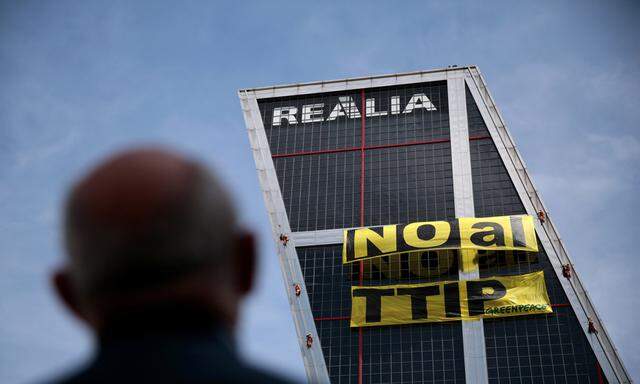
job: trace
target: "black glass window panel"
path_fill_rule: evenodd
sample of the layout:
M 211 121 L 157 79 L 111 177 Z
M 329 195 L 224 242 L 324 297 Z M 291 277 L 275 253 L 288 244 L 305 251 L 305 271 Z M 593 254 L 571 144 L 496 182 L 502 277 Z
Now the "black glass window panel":
M 599 378 L 596 358 L 572 308 L 568 306 L 555 306 L 553 314 L 490 319 L 484 321 L 489 383 L 598 383 Z M 475 212 L 477 217 L 483 217 L 526 213 L 525 209 L 491 138 L 470 141 L 471 159 Z M 568 300 L 547 255 L 539 244 L 540 253 L 526 256 L 516 253 L 516 262 L 481 263 L 480 277 L 521 274 L 544 270 L 547 291 L 552 304 L 567 304 Z M 467 109 L 469 120 L 470 136 L 486 134 L 486 127 L 468 90 L 467 91 Z
M 351 301 L 350 292 L 353 281 L 353 265 L 342 265 L 342 245 L 328 245 L 326 246 L 304 247 L 296 248 L 312 310 L 330 377 L 333 383 L 351 383 L 357 381 L 358 367 L 358 331 L 350 329 L 349 320 L 351 309 Z
M 366 226 L 387 224 L 406 223 L 417 221 L 440 220 L 455 217 L 450 142 L 434 144 L 379 149 L 367 151 L 365 169 L 364 217 Z
M 464 358 L 462 346 L 462 330 L 459 323 L 430 323 L 398 326 L 367 328 L 363 329 L 363 382 L 371 383 L 465 383 Z
M 322 344 L 322 348 L 331 383 L 357 383 L 358 379 L 358 332 L 353 330 L 349 326 L 349 319 L 344 320 L 338 320 L 316 321 L 316 328 Z
M 449 140 L 449 123 L 447 89 L 446 81 L 401 86 L 366 89 L 365 98 L 375 105 L 375 108 L 369 108 L 369 115 L 382 113 L 383 115 L 369 116 L 366 120 L 366 137 L 365 142 L 367 147 L 383 145 L 440 140 Z M 413 110 L 406 114 L 407 106 L 414 95 L 425 95 L 431 104 L 424 103 L 412 103 Z M 395 108 L 399 113 L 392 113 Z M 415 101 L 427 99 L 415 99 Z
M 483 217 L 517 214 L 525 213 L 524 207 L 511 180 L 492 140 L 488 139 L 476 140 L 470 141 L 470 151 L 474 197 L 474 203 L 476 216 Z
M 306 231 L 359 226 L 360 172 L 360 152 L 342 152 L 316 155 L 275 158 L 274 163 L 290 225 L 292 231 Z
M 350 317 L 351 305 L 350 290 L 354 282 L 352 274 L 355 264 L 342 265 L 342 244 L 310 247 L 296 247 L 314 318 L 339 317 Z
M 466 102 L 468 123 L 469 137 L 482 137 L 489 136 L 489 132 L 485 123 L 469 89 L 465 84 Z

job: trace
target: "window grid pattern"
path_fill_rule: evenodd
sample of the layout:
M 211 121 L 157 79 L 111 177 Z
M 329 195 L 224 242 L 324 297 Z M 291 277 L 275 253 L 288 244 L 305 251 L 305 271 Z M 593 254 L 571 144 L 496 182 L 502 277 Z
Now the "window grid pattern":
M 329 229 L 359 226 L 360 170 L 360 152 L 335 153 L 278 158 L 273 159 L 285 206 L 292 231 L 303 231 Z
M 327 321 L 316 321 L 316 327 L 320 340 L 322 340 L 322 347 L 330 378 L 332 383 L 357 383 L 358 377 L 358 332 L 354 331 L 350 328 L 348 318 L 343 320 Z
M 465 382 L 463 350 L 460 344 L 462 336 L 460 323 L 431 323 L 427 324 L 369 328 L 364 329 L 364 367 L 363 382 L 368 383 L 461 383 Z
M 368 115 L 374 113 L 387 112 L 386 115 L 368 117 L 366 123 L 366 146 L 372 146 L 412 142 L 432 141 L 449 138 L 449 125 L 447 87 L 446 81 L 429 83 L 428 85 L 416 84 L 390 88 L 386 87 L 380 88 L 366 89 Z M 425 95 L 431 105 L 419 101 L 413 95 Z M 398 114 L 392 114 L 394 107 L 398 110 Z M 375 105 L 370 104 L 373 99 Z M 412 109 L 410 113 L 404 112 Z
M 310 300 L 314 318 L 326 318 L 349 317 L 351 308 L 350 292 L 352 284 L 358 280 L 358 271 L 357 264 L 342 265 L 342 245 L 326 245 L 326 246 L 304 247 L 296 248 L 304 278 L 307 291 Z
M 488 136 L 490 135 L 486 125 L 469 89 L 465 84 L 465 89 L 467 112 L 468 125 L 469 137 L 477 137 Z
M 433 220 L 456 217 L 453 197 L 453 184 L 450 143 L 437 143 L 437 144 L 374 150 L 368 152 L 366 158 L 365 195 L 365 226 Z
M 358 332 L 350 328 L 349 319 L 351 307 L 350 292 L 352 283 L 357 280 L 356 265 L 342 265 L 342 249 L 341 245 L 329 245 L 312 247 L 300 247 L 296 249 L 299 259 L 313 315 L 315 319 L 319 337 L 322 343 L 323 352 L 332 383 L 351 383 L 357 381 L 358 373 Z
M 300 111 L 306 103 L 331 105 L 342 93 L 328 95 L 260 101 L 260 107 L 292 231 L 314 230 L 360 226 L 360 203 L 363 204 L 364 221 L 366 225 L 401 223 L 416 220 L 453 219 L 454 213 L 446 81 L 389 88 L 367 89 L 364 99 L 375 99 L 371 112 L 400 110 L 395 116 L 366 118 L 365 139 L 367 149 L 363 148 L 361 120 L 342 117 L 332 122 L 322 122 L 310 127 L 281 120 L 279 126 L 272 126 L 272 109 L 287 106 L 296 106 Z M 359 263 L 342 266 L 340 245 L 297 248 L 308 294 L 332 382 L 358 382 L 358 334 L 362 331 L 362 382 L 435 383 L 464 383 L 464 364 L 461 326 L 459 322 L 353 329 L 349 327 L 351 285 L 361 282 Z M 381 258 L 385 265 L 368 260 L 363 266 L 362 284 L 369 285 L 393 284 L 458 279 L 458 270 L 456 253 L 425 252 L 396 258 Z M 411 113 L 403 114 L 413 94 L 424 94 L 433 105 L 432 109 L 414 107 Z M 355 105 L 362 111 L 362 94 L 350 93 Z M 364 170 L 364 192 L 358 187 Z M 364 156 L 365 170 L 359 165 Z
M 481 277 L 520 274 L 543 270 L 548 293 L 552 304 L 562 304 L 554 307 L 554 314 L 490 319 L 484 319 L 485 337 L 489 383 L 599 383 L 597 361 L 572 308 L 566 305 L 568 300 L 545 252 L 539 243 L 540 252 L 532 257 L 519 258 L 519 263 L 495 263 L 480 269 Z M 476 216 L 483 217 L 527 213 L 491 139 L 470 141 L 470 149 L 475 210 Z M 487 129 L 470 94 L 467 89 L 467 110 L 470 134 L 483 135 Z
M 497 151 L 491 139 L 478 140 L 470 141 L 470 151 L 472 174 L 472 181 L 474 196 L 474 204 L 476 216 L 483 217 L 518 214 L 525 213 L 525 209 Z

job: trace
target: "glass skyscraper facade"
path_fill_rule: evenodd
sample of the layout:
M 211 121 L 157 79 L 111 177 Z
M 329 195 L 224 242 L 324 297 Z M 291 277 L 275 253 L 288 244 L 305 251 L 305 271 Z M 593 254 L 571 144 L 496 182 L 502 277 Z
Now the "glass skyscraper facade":
M 336 383 L 463 383 L 469 381 L 470 372 L 466 372 L 462 322 L 451 322 L 357 328 L 350 328 L 351 285 L 383 285 L 459 279 L 459 257 L 456 251 L 420 252 L 348 264 L 342 264 L 341 230 L 354 227 L 451 219 L 455 218 L 454 174 L 452 160 L 451 122 L 464 116 L 471 175 L 475 216 L 482 217 L 529 213 L 498 149 L 499 137 L 491 133 L 469 86 L 474 87 L 472 70 L 458 69 L 466 81 L 462 92 L 464 115 L 457 105 L 450 114 L 448 72 L 418 81 L 392 82 L 388 85 L 358 87 L 345 83 L 344 89 L 307 91 L 264 89 L 257 96 L 252 112 L 259 115 L 260 122 L 247 120 L 252 104 L 246 103 L 245 118 L 266 141 L 262 149 L 271 159 L 256 159 L 258 166 L 275 170 L 277 186 L 289 229 L 287 233 L 273 220 L 275 240 L 288 239 L 279 247 L 296 256 L 297 260 L 284 268 L 298 268 L 311 314 L 294 308 L 294 316 L 312 318 L 330 381 Z M 542 241 L 539 253 L 505 252 L 479 252 L 479 277 L 544 271 L 547 289 L 555 313 L 483 320 L 486 367 L 486 383 L 603 383 L 608 381 L 589 339 L 568 297 Z M 297 282 L 286 281 L 288 287 Z M 253 147 L 260 143 L 254 138 Z

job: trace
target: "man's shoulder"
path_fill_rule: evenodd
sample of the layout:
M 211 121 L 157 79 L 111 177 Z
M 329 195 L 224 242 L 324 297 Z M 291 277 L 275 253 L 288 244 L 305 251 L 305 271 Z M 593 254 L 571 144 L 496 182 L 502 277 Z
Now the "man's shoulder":
M 93 360 L 75 373 L 54 382 L 62 384 L 89 383 L 138 383 L 142 382 L 157 383 L 224 383 L 228 382 L 239 383 L 288 383 L 289 381 L 278 375 L 248 364 L 237 355 L 231 339 L 224 331 L 219 331 L 172 333 L 163 333 L 146 336 L 137 335 L 103 340 Z
M 292 382 L 278 375 L 248 365 L 244 365 L 240 370 L 235 372 L 229 371 L 225 373 L 225 374 L 215 378 L 212 382 L 235 383 L 262 383 L 285 384 L 293 383 Z
M 121 369 L 106 369 L 97 365 L 90 365 L 75 372 L 49 382 L 57 384 L 114 383 L 138 383 L 142 382 L 165 383 L 259 383 L 288 384 L 294 382 L 279 375 L 239 362 L 227 362 L 223 364 L 212 363 L 208 368 L 196 367 L 189 371 L 172 369 L 171 367 L 163 367 L 141 366 L 137 370 L 133 370 L 129 367 Z

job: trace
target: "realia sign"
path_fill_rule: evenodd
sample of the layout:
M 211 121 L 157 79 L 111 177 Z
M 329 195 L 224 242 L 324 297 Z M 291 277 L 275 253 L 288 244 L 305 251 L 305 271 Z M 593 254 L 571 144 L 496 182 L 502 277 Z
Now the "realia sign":
M 331 108 L 326 108 L 324 103 L 309 104 L 303 105 L 300 112 L 296 106 L 279 107 L 273 109 L 272 126 L 280 126 L 283 120 L 291 124 L 332 121 L 342 116 L 352 119 L 357 119 L 361 118 L 361 113 L 352 97 L 346 96 L 340 96 L 336 104 Z M 435 111 L 436 107 L 424 93 L 412 94 L 412 96 L 403 109 L 400 103 L 400 96 L 391 96 L 390 101 L 390 111 L 380 110 L 376 111 L 376 98 L 367 98 L 365 104 L 365 113 L 366 117 L 406 114 L 412 113 L 415 109 L 424 109 L 428 111 Z M 326 110 L 331 112 L 325 118 Z

